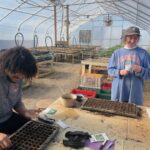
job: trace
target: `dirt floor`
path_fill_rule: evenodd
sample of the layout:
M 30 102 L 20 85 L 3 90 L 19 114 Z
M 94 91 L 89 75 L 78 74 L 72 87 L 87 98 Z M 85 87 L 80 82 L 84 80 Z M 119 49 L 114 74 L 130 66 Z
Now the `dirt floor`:
M 71 91 L 71 89 L 76 88 L 78 87 L 80 79 L 80 76 L 81 64 L 63 63 L 54 63 L 53 68 L 54 66 L 54 72 L 50 74 L 43 78 L 34 78 L 31 86 L 23 90 L 23 99 L 25 103 L 25 104 L 28 108 L 45 107 L 50 104 L 62 95 Z
M 37 78 L 33 79 L 32 85 L 29 87 L 23 90 L 23 99 L 27 108 L 45 108 L 58 98 L 63 95 L 63 94 L 68 93 L 74 88 L 76 88 L 79 86 L 80 80 L 81 64 L 63 63 L 54 63 L 53 69 L 54 67 L 54 72 L 50 74 L 43 78 Z M 144 105 L 150 107 L 150 103 L 149 98 L 150 98 L 150 94 L 149 90 L 148 90 L 144 92 Z

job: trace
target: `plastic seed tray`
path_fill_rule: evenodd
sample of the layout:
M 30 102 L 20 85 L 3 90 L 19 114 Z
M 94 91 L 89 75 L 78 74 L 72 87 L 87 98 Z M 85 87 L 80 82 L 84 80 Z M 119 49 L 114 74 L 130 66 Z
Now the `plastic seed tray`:
M 44 150 L 47 145 L 56 135 L 58 131 L 58 127 L 53 125 L 52 125 L 37 121 L 29 121 L 23 126 L 10 136 L 11 142 L 12 140 L 13 147 L 12 147 L 8 150 Z
M 80 107 L 83 109 L 87 110 L 100 112 L 104 113 L 117 115 L 126 116 L 130 117 L 135 118 L 139 117 L 141 114 L 141 109 L 134 104 L 132 104 L 121 102 L 110 101 L 106 100 L 98 99 L 89 99 Z

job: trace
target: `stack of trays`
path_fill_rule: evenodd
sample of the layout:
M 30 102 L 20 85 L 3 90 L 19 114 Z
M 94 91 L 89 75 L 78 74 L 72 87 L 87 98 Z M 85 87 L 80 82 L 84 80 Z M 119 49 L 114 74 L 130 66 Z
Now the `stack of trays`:
M 131 104 L 122 102 L 110 101 L 99 99 L 89 99 L 80 107 L 83 109 L 87 110 L 100 112 L 104 113 L 117 115 L 126 116 L 134 118 L 140 117 L 138 116 L 141 115 L 141 109 L 134 104 Z
M 13 144 L 13 147 L 9 149 L 18 150 L 44 150 L 47 145 L 56 135 L 58 131 L 58 127 L 53 125 L 52 125 L 37 121 L 30 121 L 28 122 L 13 134 L 10 137 L 11 140 Z

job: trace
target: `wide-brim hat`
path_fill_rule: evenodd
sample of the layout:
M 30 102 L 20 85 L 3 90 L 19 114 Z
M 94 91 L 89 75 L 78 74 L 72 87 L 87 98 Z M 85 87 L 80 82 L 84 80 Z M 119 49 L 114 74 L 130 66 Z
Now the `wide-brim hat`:
M 130 35 L 136 35 L 140 36 L 140 31 L 138 27 L 133 27 L 135 26 L 131 27 L 130 27 L 123 31 L 122 36 L 123 37 Z

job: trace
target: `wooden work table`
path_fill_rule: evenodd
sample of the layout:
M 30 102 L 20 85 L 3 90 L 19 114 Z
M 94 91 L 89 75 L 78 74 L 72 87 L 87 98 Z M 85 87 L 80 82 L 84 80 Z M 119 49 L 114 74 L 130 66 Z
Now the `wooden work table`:
M 52 108 L 57 109 L 57 112 L 52 116 L 57 120 L 61 120 L 66 124 L 70 126 L 70 128 L 64 129 L 60 128 L 60 130 L 55 140 L 55 142 L 52 142 L 48 145 L 47 150 L 69 150 L 73 148 L 63 146 L 62 142 L 65 136 L 64 136 L 67 131 L 86 131 L 90 133 L 90 134 L 101 133 L 106 133 L 106 134 L 109 138 L 113 140 L 116 139 L 115 148 L 115 150 L 149 150 L 150 148 L 150 119 L 147 114 L 146 109 L 145 107 L 141 107 L 143 108 L 143 114 L 142 118 L 138 119 L 131 118 L 120 116 L 106 116 L 99 113 L 98 113 L 82 110 L 79 108 L 65 108 L 61 102 L 61 98 L 59 98 L 53 103 L 48 107 Z M 88 150 L 87 146 L 81 150 Z

